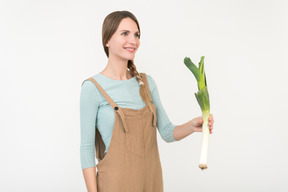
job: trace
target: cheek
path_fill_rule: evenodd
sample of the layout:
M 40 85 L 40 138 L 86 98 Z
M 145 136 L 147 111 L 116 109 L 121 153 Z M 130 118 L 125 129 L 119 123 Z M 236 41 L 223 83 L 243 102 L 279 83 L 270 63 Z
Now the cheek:
M 122 49 L 124 45 L 122 41 L 116 40 L 118 41 L 112 41 L 114 42 L 110 44 L 110 49 L 115 51 L 119 50 L 118 51 Z

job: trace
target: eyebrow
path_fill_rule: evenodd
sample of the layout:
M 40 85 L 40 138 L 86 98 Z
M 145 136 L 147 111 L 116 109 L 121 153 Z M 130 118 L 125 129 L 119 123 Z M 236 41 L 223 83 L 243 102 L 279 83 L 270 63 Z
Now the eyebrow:
M 131 32 L 128 30 L 122 30 L 119 32 Z M 138 31 L 134 32 L 137 33 L 141 33 Z

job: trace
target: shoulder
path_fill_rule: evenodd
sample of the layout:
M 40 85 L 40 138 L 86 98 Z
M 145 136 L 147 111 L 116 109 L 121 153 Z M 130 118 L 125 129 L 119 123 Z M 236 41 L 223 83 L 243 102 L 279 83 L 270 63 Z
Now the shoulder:
M 98 95 L 99 90 L 98 89 L 94 83 L 90 80 L 88 79 L 91 78 L 92 78 L 98 82 L 98 74 L 95 75 L 90 77 L 86 79 L 82 82 L 81 89 L 82 92 L 90 93 L 96 95 L 94 94 Z
M 91 80 L 90 81 L 88 77 L 87 79 L 85 79 L 82 83 L 81 89 L 84 90 L 96 90 L 96 86 Z
M 146 75 L 149 86 L 149 88 L 151 92 L 155 89 L 156 85 L 156 84 L 153 78 L 150 74 L 145 73 Z

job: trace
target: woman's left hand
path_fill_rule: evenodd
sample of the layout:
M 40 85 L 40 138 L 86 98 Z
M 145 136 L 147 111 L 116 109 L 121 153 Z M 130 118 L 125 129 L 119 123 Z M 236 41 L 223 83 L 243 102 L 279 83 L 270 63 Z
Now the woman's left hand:
M 191 122 L 194 132 L 202 132 L 202 128 L 203 120 L 202 116 L 198 116 L 200 117 L 197 117 L 191 120 Z M 208 125 L 210 130 L 210 134 L 212 134 L 212 132 L 214 121 L 213 116 L 211 113 L 208 119 L 209 120 Z

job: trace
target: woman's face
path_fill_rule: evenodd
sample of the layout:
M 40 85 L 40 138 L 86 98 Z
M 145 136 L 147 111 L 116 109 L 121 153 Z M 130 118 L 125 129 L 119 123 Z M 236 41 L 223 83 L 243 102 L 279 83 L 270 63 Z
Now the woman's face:
M 135 56 L 135 54 L 137 50 L 140 45 L 140 39 L 139 41 L 140 34 L 137 25 L 132 19 L 128 18 L 124 18 L 120 23 L 117 30 L 116 31 L 106 45 L 108 47 L 109 51 L 109 58 L 111 57 L 120 59 L 125 60 L 133 60 Z

